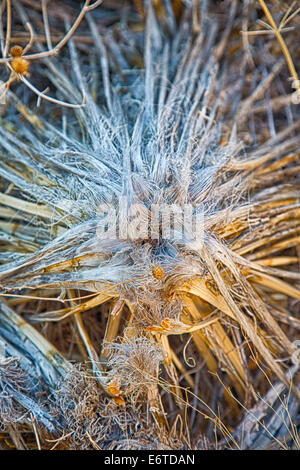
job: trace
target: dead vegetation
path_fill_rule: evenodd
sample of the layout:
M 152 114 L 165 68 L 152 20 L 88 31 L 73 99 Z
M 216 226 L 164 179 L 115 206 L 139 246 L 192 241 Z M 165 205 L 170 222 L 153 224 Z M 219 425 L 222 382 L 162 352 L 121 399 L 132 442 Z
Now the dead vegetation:
M 300 236 L 299 79 L 299 10 L 295 3 L 254 1 L 201 2 L 196 0 L 187 5 L 179 1 L 128 2 L 123 6 L 116 0 L 84 4 L 78 13 L 77 1 L 68 3 L 26 0 L 1 2 L 2 95 L 0 133 L 0 439 L 1 448 L 149 449 L 248 448 L 299 448 L 299 384 L 296 358 L 300 325 Z M 194 213 L 202 217 L 201 239 L 176 238 L 174 231 L 166 241 L 159 226 L 152 236 L 136 237 L 133 228 L 122 239 L 103 235 L 107 220 L 99 209 L 118 202 L 120 196 L 139 205 L 144 220 L 148 220 L 153 204 L 192 204 Z

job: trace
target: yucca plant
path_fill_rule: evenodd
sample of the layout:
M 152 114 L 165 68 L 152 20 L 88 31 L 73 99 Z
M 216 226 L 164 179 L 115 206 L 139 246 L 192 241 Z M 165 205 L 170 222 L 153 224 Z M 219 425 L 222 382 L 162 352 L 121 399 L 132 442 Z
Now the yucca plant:
M 11 423 L 22 421 L 22 409 L 30 410 L 30 416 L 51 433 L 63 431 L 74 447 L 101 447 L 115 422 L 118 428 L 120 442 L 129 431 L 125 421 L 132 423 L 131 436 L 136 437 L 134 426 L 150 413 L 153 420 L 144 445 L 179 446 L 175 418 L 168 414 L 169 406 L 183 416 L 189 394 L 201 398 L 201 384 L 197 396 L 193 374 L 189 374 L 185 348 L 179 347 L 177 337 L 193 341 L 197 352 L 193 367 L 202 362 L 217 382 L 219 372 L 225 371 L 225 396 L 233 408 L 229 384 L 240 401 L 246 397 L 249 403 L 257 398 L 256 381 L 261 370 L 288 386 L 286 372 L 296 348 L 294 342 L 300 321 L 290 313 L 291 299 L 300 300 L 299 279 L 300 203 L 298 114 L 294 108 L 294 122 L 276 132 L 270 100 L 290 107 L 291 96 L 280 102 L 268 94 L 286 67 L 284 58 L 265 52 L 266 62 L 258 67 L 256 82 L 249 85 L 246 62 L 238 74 L 243 48 L 236 36 L 238 1 L 227 2 L 231 10 L 216 20 L 205 3 L 176 8 L 168 2 L 140 5 L 141 16 L 145 15 L 145 28 L 137 15 L 129 26 L 119 25 L 120 42 L 104 24 L 108 11 L 101 7 L 85 16 L 89 29 L 87 46 L 69 35 L 67 45 L 70 56 L 46 57 L 38 40 L 33 44 L 40 49 L 32 77 L 56 86 L 59 103 L 56 107 L 42 100 L 40 112 L 31 107 L 32 91 L 26 91 L 22 100 L 7 88 L 1 120 L 0 137 L 1 215 L 0 291 L 1 297 L 0 334 L 8 359 L 3 358 L 3 369 L 25 374 L 25 390 L 11 392 L 17 402 Z M 84 371 L 70 362 L 41 333 L 51 321 L 55 328 L 71 321 L 81 348 L 81 362 L 88 358 L 89 367 Z M 249 116 L 261 113 L 265 110 L 271 130 L 268 138 L 252 131 L 248 147 L 245 143 Z M 108 316 L 100 344 L 92 340 L 93 329 L 84 318 L 90 310 Z M 33 401 L 29 376 L 39 392 L 48 388 L 53 405 Z M 15 3 L 15 19 L 34 24 L 35 13 L 29 19 L 20 1 Z M 164 218 L 174 208 L 185 210 L 185 231 L 179 235 L 177 214 Z M 216 413 L 213 418 L 224 435 L 229 433 Z M 156 218 L 153 226 L 153 208 L 163 209 L 162 219 Z M 125 208 L 125 226 L 116 215 Z M 49 25 L 46 30 L 48 47 L 51 40 Z M 59 416 L 55 430 L 53 409 Z M 255 104 L 265 94 L 268 101 Z M 70 31 L 70 20 L 65 18 L 66 29 Z M 71 102 L 74 109 L 63 107 Z M 229 43 L 236 52 L 229 53 Z

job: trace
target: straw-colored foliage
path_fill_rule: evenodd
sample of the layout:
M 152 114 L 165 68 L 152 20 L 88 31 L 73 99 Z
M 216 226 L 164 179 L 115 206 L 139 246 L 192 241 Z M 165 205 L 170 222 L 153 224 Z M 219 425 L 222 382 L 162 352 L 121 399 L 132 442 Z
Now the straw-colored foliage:
M 11 76 L 3 85 L 0 131 L 0 300 L 0 337 L 12 359 L 0 359 L 0 388 L 3 366 L 19 384 L 21 370 L 29 373 L 31 366 L 20 352 L 20 342 L 30 345 L 32 363 L 37 350 L 44 360 L 32 373 L 32 380 L 44 380 L 49 386 L 52 405 L 34 416 L 51 435 L 60 435 L 51 445 L 76 448 L 107 448 L 113 440 L 128 441 L 140 438 L 143 448 L 193 447 L 188 419 L 199 424 L 197 413 L 207 418 L 225 440 L 238 448 L 239 438 L 230 432 L 217 412 L 201 404 L 205 386 L 219 383 L 220 374 L 225 382 L 224 395 L 227 405 L 240 419 L 242 406 L 255 404 L 259 392 L 268 389 L 265 375 L 289 388 L 291 383 L 286 373 L 296 349 L 295 343 L 300 325 L 295 306 L 300 300 L 300 197 L 299 108 L 292 101 L 296 96 L 287 77 L 298 80 L 293 54 L 293 24 L 299 25 L 296 6 L 282 13 L 282 1 L 274 11 L 263 2 L 231 1 L 215 17 L 208 2 L 191 2 L 191 6 L 178 2 L 135 2 L 133 21 L 119 26 L 119 44 L 105 19 L 121 14 L 117 7 L 86 3 L 76 20 L 68 10 L 64 19 L 67 32 L 54 47 L 46 2 L 30 13 L 29 1 L 25 1 L 1 2 L 3 67 L 10 69 Z M 177 237 L 175 232 L 166 240 L 158 227 L 155 236 L 136 237 L 129 231 L 123 239 L 103 235 L 106 219 L 100 209 L 109 204 L 116 206 L 120 197 L 139 206 L 144 218 L 149 218 L 153 204 L 193 205 L 193 215 L 202 217 L 201 238 Z M 30 46 L 38 52 L 8 56 L 16 25 L 30 29 Z M 30 405 L 20 398 L 15 406 L 0 392 L 0 412 L 14 416 L 17 423 L 24 409 L 28 426 Z M 14 67 L 13 56 L 30 62 L 31 81 Z M 38 76 L 58 97 L 49 100 L 46 92 L 37 92 Z M 44 45 L 35 28 L 40 14 L 45 26 Z M 72 336 L 76 351 L 68 356 L 65 334 Z M 269 22 L 263 29 L 255 30 L 257 16 Z M 32 106 L 33 93 L 38 93 L 40 109 Z M 73 366 L 72 361 L 90 364 L 86 369 Z M 84 29 L 81 40 L 76 31 L 82 20 Z M 290 393 L 299 396 L 295 380 Z M 50 429 L 57 415 L 58 429 Z M 20 368 L 15 372 L 17 357 L 21 357 Z M 15 343 L 7 331 L 15 330 Z

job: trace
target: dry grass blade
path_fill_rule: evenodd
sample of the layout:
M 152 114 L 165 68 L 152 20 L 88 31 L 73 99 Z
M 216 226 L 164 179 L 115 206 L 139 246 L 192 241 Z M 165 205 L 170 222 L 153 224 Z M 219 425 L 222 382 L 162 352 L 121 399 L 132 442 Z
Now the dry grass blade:
M 278 28 L 273 18 L 271 13 L 264 0 L 259 0 L 261 6 L 265 13 L 267 17 L 271 27 L 279 43 L 286 60 L 289 69 L 291 74 L 292 79 L 294 80 L 295 87 L 300 99 L 300 82 L 291 56 L 287 46 L 281 34 L 280 28 Z M 300 12 L 298 8 L 297 13 Z
M 36 359 L 41 361 L 39 367 L 44 370 L 45 376 L 49 375 L 55 383 L 52 369 L 48 370 L 50 364 L 57 374 L 63 375 L 70 370 L 70 364 L 65 360 L 57 349 L 51 344 L 37 331 L 21 317 L 4 303 L 5 302 L 1 301 L 1 315 L 0 320 L 5 329 L 5 323 L 10 324 L 11 327 L 24 342 L 28 341 L 32 343 L 42 355 L 41 357 Z M 3 329 L 0 333 L 3 334 Z
M 72 307 L 68 307 L 60 310 L 51 311 L 37 315 L 31 315 L 30 320 L 35 322 L 42 321 L 60 321 L 73 315 L 79 314 L 84 312 L 108 301 L 116 295 L 115 293 L 111 292 L 105 293 L 105 292 L 97 295 L 91 299 L 78 305 Z
M 102 360 L 107 357 L 108 352 L 105 346 L 110 344 L 112 342 L 117 338 L 123 309 L 125 302 L 122 300 L 118 299 L 114 304 L 109 314 L 109 317 L 107 322 L 104 336 L 103 341 L 103 345 L 100 356 Z
M 180 286 L 179 292 L 186 292 L 194 295 L 204 300 L 219 310 L 223 312 L 227 315 L 234 320 L 236 320 L 236 316 L 231 310 L 222 296 L 213 292 L 207 286 L 207 282 L 202 279 L 193 279 Z
M 244 386 L 246 378 L 244 369 L 241 362 L 240 357 L 233 344 L 230 340 L 219 321 L 213 322 L 210 328 L 211 333 L 208 337 L 213 337 L 217 346 L 222 350 L 225 356 L 234 367 L 235 373 L 232 378 L 234 382 L 237 380 L 239 385 Z M 202 315 L 200 310 L 190 297 L 183 296 L 183 299 L 187 307 L 187 311 L 193 319 L 198 319 L 203 318 L 203 313 Z M 206 320 L 207 324 L 206 326 L 209 326 L 209 320 Z M 212 351 L 214 346 L 211 344 Z M 231 370 L 228 374 L 232 375 Z M 202 321 L 205 323 L 205 320 Z

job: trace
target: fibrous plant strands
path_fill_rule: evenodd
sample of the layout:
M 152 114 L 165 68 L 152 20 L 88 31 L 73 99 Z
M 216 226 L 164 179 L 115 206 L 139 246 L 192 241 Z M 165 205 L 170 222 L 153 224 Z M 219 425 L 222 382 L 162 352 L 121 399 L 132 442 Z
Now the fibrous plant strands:
M 290 449 L 299 450 L 300 446 L 299 435 L 299 422 L 296 422 L 293 417 L 297 414 L 299 406 L 298 401 L 290 392 L 290 388 L 281 383 L 275 383 L 264 397 L 259 397 L 256 406 L 249 410 L 245 410 L 245 415 L 242 421 L 235 430 L 232 437 L 237 438 L 240 449 L 249 449 L 255 450 L 263 449 Z M 297 367 L 294 366 L 288 370 L 287 377 L 290 383 L 298 380 L 294 378 L 297 374 Z M 226 444 L 228 445 L 230 438 Z
M 85 105 L 67 109 L 42 101 L 37 112 L 28 89 L 18 98 L 20 84 L 11 84 L 0 119 L 0 299 L 0 334 L 12 362 L 18 357 L 25 374 L 33 375 L 43 392 L 47 389 L 59 417 L 60 429 L 65 429 L 64 445 L 77 448 L 103 448 L 116 439 L 134 438 L 134 428 L 140 420 L 143 430 L 151 423 L 150 446 L 158 435 L 159 445 L 182 445 L 168 440 L 176 419 L 185 421 L 184 408 L 189 410 L 186 385 L 196 391 L 197 380 L 211 388 L 211 405 L 204 411 L 200 384 L 191 409 L 200 414 L 212 413 L 220 436 L 226 432 L 214 410 L 219 392 L 215 384 L 220 371 L 238 399 L 225 388 L 224 397 L 237 414 L 240 408 L 233 400 L 257 400 L 257 387 L 265 392 L 266 382 L 260 370 L 290 386 L 285 371 L 291 364 L 300 320 L 290 310 L 291 302 L 300 300 L 300 241 L 299 110 L 284 99 L 279 106 L 278 122 L 270 104 L 276 99 L 286 77 L 284 59 L 269 52 L 276 43 L 271 37 L 258 44 L 265 51 L 266 63 L 258 63 L 259 51 L 251 50 L 254 67 L 250 71 L 244 58 L 243 41 L 236 39 L 236 32 L 242 30 L 238 1 L 224 2 L 231 10 L 214 17 L 209 10 L 209 2 L 194 2 L 189 6 L 173 2 L 135 2 L 138 13 L 131 22 L 124 17 L 114 32 L 105 26 L 106 10 L 101 6 L 85 16 L 85 34 L 90 40 L 86 48 L 67 32 L 63 39 L 64 50 L 56 57 L 48 53 L 40 41 L 31 42 L 38 52 L 24 59 L 32 61 L 35 76 L 52 89 L 61 103 L 79 102 L 83 90 Z M 86 367 L 74 368 L 42 335 L 45 324 L 55 328 L 67 324 L 78 342 L 78 362 L 87 360 Z M 52 50 L 51 20 L 44 1 L 40 10 L 30 11 L 25 1 L 16 3 L 11 26 L 29 23 L 33 33 L 43 20 L 47 50 Z M 33 417 L 52 433 L 51 410 L 36 402 Z M 28 391 L 28 401 L 19 401 L 15 409 L 16 423 L 22 416 L 23 407 L 33 400 Z M 72 32 L 72 22 L 68 15 L 61 26 Z M 100 334 L 93 325 L 100 317 L 104 327 Z M 180 209 L 185 225 L 179 224 L 174 208 Z M 190 437 L 184 423 L 181 429 L 186 443 Z M 3 365 L 13 371 L 17 364 L 4 361 Z M 22 342 L 31 362 L 20 353 Z M 265 113 L 267 124 L 254 120 Z M 193 370 L 187 358 L 190 352 L 194 359 Z M 100 3 L 85 2 L 86 8 Z M 252 112 L 253 106 L 260 106 L 259 112 Z M 275 305 L 279 294 L 283 303 Z M 34 354 L 42 358 L 40 367 Z M 68 402 L 73 380 L 75 387 Z

